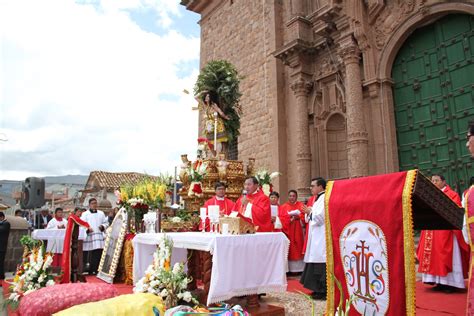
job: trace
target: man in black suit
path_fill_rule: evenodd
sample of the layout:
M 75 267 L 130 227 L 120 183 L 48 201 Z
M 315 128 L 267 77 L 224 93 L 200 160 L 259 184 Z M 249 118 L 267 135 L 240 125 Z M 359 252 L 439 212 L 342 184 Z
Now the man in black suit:
M 44 229 L 46 228 L 48 223 L 52 218 L 53 217 L 49 214 L 49 210 L 46 208 L 42 208 L 40 214 L 39 214 L 36 216 L 35 229 Z
M 10 223 L 6 220 L 4 212 L 0 212 L 0 280 L 1 280 L 5 279 L 4 262 L 7 248 L 8 240 L 10 229 Z

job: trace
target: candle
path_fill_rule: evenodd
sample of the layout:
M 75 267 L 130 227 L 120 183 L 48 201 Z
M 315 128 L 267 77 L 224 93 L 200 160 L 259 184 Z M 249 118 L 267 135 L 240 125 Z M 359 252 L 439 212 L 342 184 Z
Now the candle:
M 224 223 L 223 225 L 222 223 L 222 233 L 223 235 L 227 235 L 229 233 L 228 229 L 229 231 L 229 225 L 228 223 Z
M 200 209 L 200 217 L 201 219 L 205 219 L 207 214 L 206 215 L 207 211 L 207 208 L 203 207 L 201 208 Z
M 220 209 L 218 205 L 212 205 L 210 206 L 209 207 L 209 211 L 210 217 L 213 217 L 211 218 L 217 219 L 219 217 L 219 213 Z

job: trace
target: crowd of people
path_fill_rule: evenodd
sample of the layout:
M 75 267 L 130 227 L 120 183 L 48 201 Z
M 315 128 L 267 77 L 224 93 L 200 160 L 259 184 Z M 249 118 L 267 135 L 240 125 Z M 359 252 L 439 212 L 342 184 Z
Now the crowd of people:
M 325 196 L 326 180 L 320 177 L 313 178 L 310 183 L 311 197 L 304 203 L 298 200 L 298 191 L 289 189 L 288 200 L 280 205 L 280 194 L 274 191 L 267 197 L 263 192 L 256 177 L 251 176 L 245 180 L 243 193 L 235 202 L 226 197 L 226 185 L 220 181 L 215 184 L 215 195 L 204 203 L 204 207 L 218 205 L 222 216 L 237 212 L 251 220 L 259 232 L 282 232 L 288 237 L 290 244 L 288 259 L 289 274 L 301 274 L 300 283 L 312 292 L 313 299 L 326 299 L 326 251 L 325 228 Z M 450 293 L 465 288 L 465 280 L 468 276 L 470 255 L 469 234 L 465 223 L 464 230 L 422 230 L 416 255 L 419 262 L 418 270 L 424 283 L 433 285 L 433 289 Z M 114 219 L 115 211 L 107 214 L 97 209 L 98 205 L 95 197 L 88 200 L 88 209 L 76 207 L 72 213 L 90 225 L 83 243 L 83 259 L 84 271 L 96 275 L 104 246 L 105 231 Z M 66 227 L 67 220 L 63 218 L 63 209 L 58 207 L 54 212 L 54 218 L 47 209 L 42 209 L 35 219 L 35 229 L 60 229 Z M 431 182 L 459 206 L 465 206 L 467 189 L 460 197 L 446 182 L 446 178 L 441 174 L 432 174 Z M 0 263 L 2 263 L 5 256 L 9 227 L 4 214 L 0 211 Z M 474 123 L 468 129 L 466 146 L 474 158 Z M 61 253 L 60 246 L 51 247 L 51 251 Z M 3 264 L 0 265 L 0 279 L 4 278 Z M 22 216 L 22 210 L 15 212 L 15 216 Z M 204 229 L 209 230 L 209 222 L 206 222 Z M 470 180 L 470 186 L 474 185 L 474 176 Z
M 251 220 L 259 232 L 272 232 L 279 231 L 284 233 L 290 241 L 288 265 L 290 275 L 301 275 L 301 284 L 313 292 L 312 296 L 316 299 L 326 299 L 326 255 L 324 217 L 324 195 L 326 184 L 326 180 L 320 177 L 312 179 L 310 188 L 312 193 L 311 198 L 305 203 L 298 201 L 298 194 L 296 190 L 289 190 L 288 195 L 288 201 L 280 205 L 280 194 L 274 190 L 267 197 L 261 189 L 257 178 L 252 176 L 247 178 L 244 183 L 244 193 L 235 203 L 226 197 L 226 185 L 220 181 L 215 184 L 215 195 L 205 202 L 204 207 L 215 205 L 219 206 L 221 216 L 229 215 L 234 211 Z M 206 221 L 206 226 L 210 225 Z
M 97 199 L 91 197 L 88 202 L 88 208 L 76 206 L 72 211 L 67 213 L 60 207 L 56 207 L 52 215 L 47 207 L 43 207 L 35 216 L 31 216 L 30 213 L 19 209 L 14 212 L 15 217 L 20 217 L 26 220 L 33 229 L 64 229 L 67 227 L 68 215 L 73 214 L 88 223 L 90 227 L 86 232 L 86 238 L 81 245 L 83 250 L 81 269 L 84 267 L 84 271 L 92 275 L 96 275 L 99 266 L 106 235 L 105 230 L 112 222 L 117 212 L 117 208 L 110 210 L 107 214 L 97 209 Z M 4 213 L 0 212 L 0 279 L 4 279 L 4 260 L 7 244 L 10 224 L 6 219 Z M 46 242 L 46 251 L 54 253 L 52 267 L 61 265 L 63 246 L 63 242 L 59 239 L 55 239 L 54 242 Z

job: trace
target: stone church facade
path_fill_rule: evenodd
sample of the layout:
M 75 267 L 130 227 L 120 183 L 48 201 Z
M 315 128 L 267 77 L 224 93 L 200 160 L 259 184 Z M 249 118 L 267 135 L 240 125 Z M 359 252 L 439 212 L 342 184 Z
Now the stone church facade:
M 364 176 L 418 168 L 428 175 L 435 172 L 444 174 L 451 185 L 459 191 L 467 187 L 468 178 L 474 174 L 472 164 L 464 145 L 467 122 L 474 119 L 474 17 L 474 1 L 386 0 L 182 0 L 183 6 L 201 15 L 201 66 L 214 59 L 226 59 L 233 63 L 244 78 L 241 83 L 242 99 L 241 134 L 238 141 L 238 159 L 256 158 L 256 165 L 283 173 L 275 185 L 283 194 L 289 189 L 297 189 L 301 198 L 308 196 L 310 179 L 315 176 L 333 179 Z

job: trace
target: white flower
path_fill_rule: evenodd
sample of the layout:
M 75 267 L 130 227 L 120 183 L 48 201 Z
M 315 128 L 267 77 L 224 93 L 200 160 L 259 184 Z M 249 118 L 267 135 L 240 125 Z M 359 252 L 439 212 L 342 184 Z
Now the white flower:
M 18 301 L 18 300 L 20 296 L 18 293 L 13 293 L 9 296 L 9 300 Z
M 163 298 L 167 296 L 168 294 L 168 293 L 167 289 L 163 289 L 160 293 L 159 296 L 163 297 Z
M 180 223 L 182 221 L 180 217 L 176 216 L 171 218 L 171 222 L 176 223 Z
M 190 302 L 192 300 L 192 296 L 190 292 L 188 291 L 187 291 L 183 293 L 183 295 L 182 299 L 187 302 Z
M 189 281 L 188 278 L 184 278 L 181 282 L 180 284 L 180 288 L 182 289 L 186 289 L 188 285 Z
M 46 286 L 51 286 L 55 285 L 55 281 L 52 279 L 51 279 L 46 282 Z
M 45 280 L 46 276 L 44 273 L 40 275 L 38 279 L 38 282 L 41 283 Z
M 173 271 L 172 269 L 173 274 L 176 274 L 180 272 L 181 268 L 179 263 L 175 263 L 174 267 L 173 265 Z
M 51 264 L 53 261 L 53 257 L 52 255 L 48 255 L 46 259 L 44 264 L 43 269 L 45 269 L 49 268 Z
M 270 174 L 270 179 L 272 180 L 281 175 L 281 173 L 279 172 L 274 172 Z
M 30 293 L 36 291 L 34 290 L 28 290 L 23 294 L 26 295 Z

